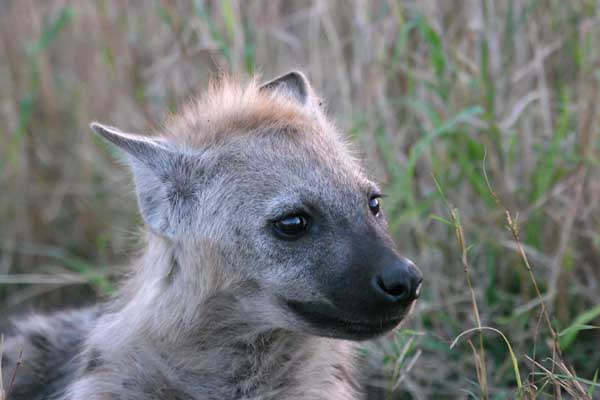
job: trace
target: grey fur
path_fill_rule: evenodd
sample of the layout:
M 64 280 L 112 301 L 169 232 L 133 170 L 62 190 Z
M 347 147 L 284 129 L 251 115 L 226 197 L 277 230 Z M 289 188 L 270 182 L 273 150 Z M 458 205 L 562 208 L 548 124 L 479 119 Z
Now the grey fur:
M 338 293 L 363 289 L 347 271 L 356 258 L 368 265 L 367 253 L 383 251 L 396 255 L 383 216 L 371 216 L 367 204 L 370 194 L 379 191 L 366 177 L 339 134 L 327 120 L 302 73 L 293 72 L 260 87 L 253 83 L 244 89 L 227 81 L 166 126 L 161 137 L 134 136 L 94 122 L 93 130 L 126 152 L 132 167 L 141 213 L 148 228 L 144 253 L 133 265 L 133 272 L 115 298 L 104 307 L 46 316 L 36 316 L 16 324 L 16 333 L 9 339 L 3 372 L 10 373 L 21 347 L 25 361 L 9 400 L 37 399 L 84 400 L 234 399 L 353 400 L 361 398 L 354 372 L 353 341 L 343 340 L 380 334 L 351 331 L 362 326 L 363 303 L 351 297 L 340 306 Z M 274 237 L 271 221 L 306 208 L 318 215 L 308 238 L 291 243 Z M 311 323 L 288 305 L 319 303 L 340 311 L 341 325 Z M 408 307 L 394 316 L 401 319 L 408 311 Z M 370 326 L 383 325 L 383 315 Z
M 76 373 L 80 363 L 79 354 L 82 350 L 85 337 L 89 335 L 91 329 L 99 313 L 98 308 L 58 313 L 50 317 L 35 314 L 14 324 L 14 333 L 5 343 L 6 352 L 2 361 L 2 378 L 7 391 L 22 350 L 22 362 L 17 370 L 15 383 L 12 390 L 9 394 L 9 399 L 47 400 L 63 398 L 66 389 Z

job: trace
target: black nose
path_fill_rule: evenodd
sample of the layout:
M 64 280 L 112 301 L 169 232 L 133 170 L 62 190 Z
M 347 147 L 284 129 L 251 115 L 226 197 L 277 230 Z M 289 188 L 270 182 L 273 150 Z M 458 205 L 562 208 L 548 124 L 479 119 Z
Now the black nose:
M 389 265 L 388 265 L 374 278 L 373 283 L 376 291 L 381 299 L 387 302 L 408 302 L 417 299 L 419 296 L 422 279 L 422 274 L 418 268 L 410 260 L 403 258 L 398 258 Z

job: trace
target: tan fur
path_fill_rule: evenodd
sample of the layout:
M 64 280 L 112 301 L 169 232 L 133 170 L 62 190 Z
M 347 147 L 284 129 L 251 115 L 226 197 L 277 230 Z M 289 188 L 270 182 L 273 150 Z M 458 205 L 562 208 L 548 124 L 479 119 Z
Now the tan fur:
M 244 85 L 238 80 L 228 76 L 213 80 L 206 92 L 186 106 L 181 113 L 171 117 L 160 132 L 178 143 L 194 148 L 203 147 L 224 140 L 228 140 L 233 135 L 262 132 L 287 132 L 295 134 L 305 134 L 305 138 L 310 137 L 310 133 L 319 132 L 319 120 L 314 118 L 313 114 L 297 104 L 282 93 L 261 91 L 256 77 Z

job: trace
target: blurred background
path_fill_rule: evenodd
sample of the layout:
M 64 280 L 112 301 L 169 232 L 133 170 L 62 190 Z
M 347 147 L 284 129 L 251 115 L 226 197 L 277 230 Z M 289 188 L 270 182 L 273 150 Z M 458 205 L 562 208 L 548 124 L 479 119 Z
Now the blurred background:
M 381 0 L 133 1 L 0 0 L 0 321 L 23 312 L 80 306 L 109 297 L 137 243 L 141 224 L 127 171 L 116 161 L 112 150 L 93 137 L 87 124 L 94 119 L 131 131 L 147 132 L 203 89 L 216 72 L 225 71 L 245 77 L 260 72 L 266 80 L 296 67 L 306 72 L 330 113 L 358 146 L 371 172 L 386 189 L 384 204 L 397 244 L 423 269 L 426 278 L 422 298 L 412 319 L 398 333 L 365 345 L 360 357 L 373 369 L 368 378 L 372 399 L 429 399 L 600 398 L 600 331 L 600 3 L 589 0 L 545 0 L 385 1 Z

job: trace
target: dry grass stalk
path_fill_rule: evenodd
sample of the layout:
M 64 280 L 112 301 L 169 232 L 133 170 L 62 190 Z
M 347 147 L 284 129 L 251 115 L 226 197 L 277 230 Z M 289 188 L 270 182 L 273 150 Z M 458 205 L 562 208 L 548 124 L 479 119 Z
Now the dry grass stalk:
M 467 285 L 469 289 L 471 302 L 472 310 L 479 332 L 479 350 L 477 351 L 469 339 L 468 343 L 472 350 L 474 357 L 478 382 L 481 388 L 483 398 L 487 399 L 489 395 L 488 391 L 487 376 L 483 338 L 482 327 L 475 291 L 471 282 L 470 269 L 468 258 L 468 248 L 466 244 L 464 232 L 460 220 L 458 209 L 451 206 L 446 198 L 440 185 L 435 176 L 433 176 L 437 189 L 450 213 L 450 221 L 454 229 L 457 241 L 461 254 L 461 261 Z
M 23 349 L 20 349 L 16 364 L 12 372 L 10 381 L 6 390 L 5 396 L 5 400 L 8 400 L 10 394 L 15 382 L 17 375 L 19 369 L 22 363 L 23 357 Z
M 2 370 L 3 351 L 4 345 L 4 336 L 0 334 L 0 400 L 6 400 L 6 395 L 4 389 L 3 380 L 2 375 L 3 377 Z
M 488 399 L 488 392 L 487 375 L 485 357 L 485 353 L 483 341 L 483 334 L 481 330 L 482 326 L 477 303 L 475 291 L 471 282 L 470 269 L 468 258 L 468 251 L 462 226 L 460 222 L 459 214 L 456 208 L 450 208 L 451 221 L 454 225 L 456 237 L 461 254 L 461 260 L 467 284 L 470 294 L 473 314 L 476 320 L 477 326 L 480 331 L 479 340 L 479 354 L 469 340 L 469 342 L 474 354 L 476 368 L 478 381 L 481 387 L 483 399 Z
M 522 244 L 519 231 L 518 216 L 518 212 L 514 218 L 508 209 L 504 206 L 499 197 L 492 187 L 486 172 L 484 157 L 483 166 L 484 177 L 489 191 L 496 202 L 504 211 L 508 228 L 517 247 L 519 255 L 525 266 L 529 277 L 538 299 L 541 310 L 541 315 L 545 321 L 549 333 L 552 339 L 552 360 L 553 364 L 552 369 L 556 365 L 560 365 L 561 369 L 569 370 L 569 375 L 576 378 L 574 371 L 570 371 L 563 360 L 563 355 L 560 346 L 558 335 L 552 324 L 549 312 L 538 284 L 534 273 Z M 564 387 L 559 381 L 553 380 L 555 387 L 555 396 L 560 396 L 560 387 Z M 540 364 L 532 360 L 536 366 Z
M 548 359 L 548 361 L 552 363 L 552 370 L 550 370 L 543 365 L 541 363 L 526 355 L 525 358 L 534 365 L 538 367 L 543 372 L 536 375 L 542 375 L 543 378 L 550 383 L 563 389 L 574 399 L 587 399 L 592 400 L 592 398 L 579 381 L 579 379 L 567 366 L 564 362 L 558 362 L 553 359 Z M 556 398 L 560 398 L 561 394 L 558 390 L 555 394 Z M 560 372 L 556 373 L 554 370 L 556 366 Z

